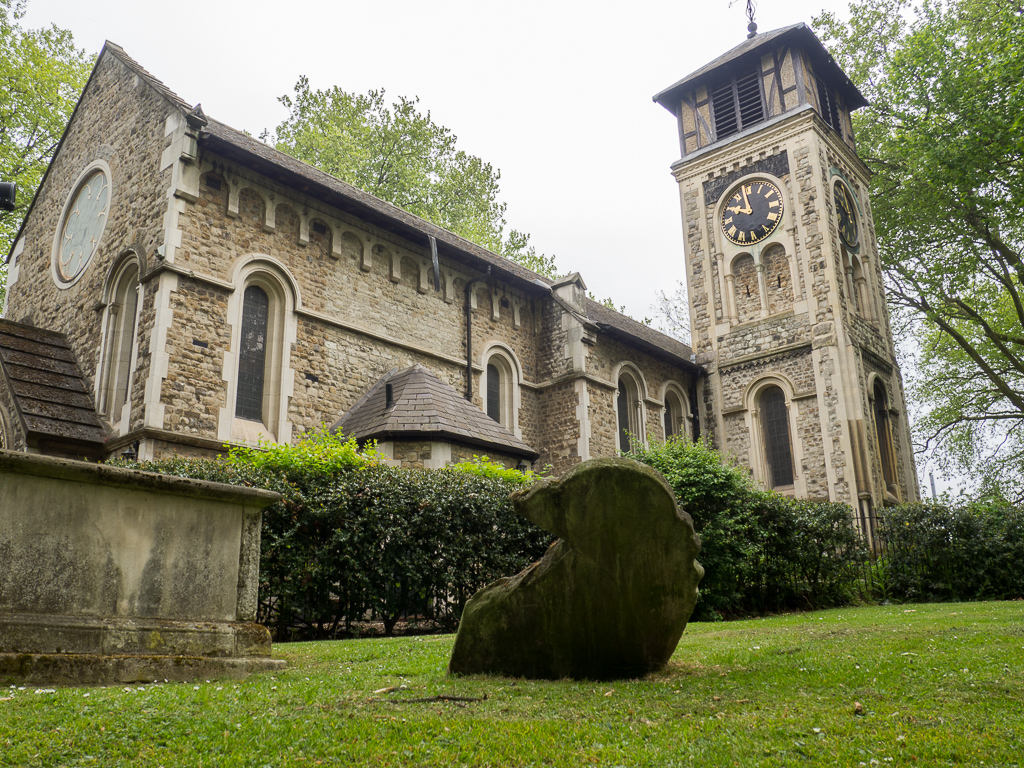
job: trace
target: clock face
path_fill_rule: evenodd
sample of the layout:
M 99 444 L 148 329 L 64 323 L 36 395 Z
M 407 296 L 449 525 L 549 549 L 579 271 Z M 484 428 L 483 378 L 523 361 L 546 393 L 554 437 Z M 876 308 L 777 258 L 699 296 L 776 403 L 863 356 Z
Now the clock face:
M 101 169 L 96 169 L 79 186 L 66 210 L 59 238 L 57 257 L 57 266 L 60 277 L 69 283 L 79 276 L 88 264 L 97 249 L 106 224 L 110 200 L 110 188 L 106 173 Z
M 770 236 L 780 225 L 784 208 L 783 199 L 778 187 L 767 181 L 756 180 L 742 183 L 729 192 L 721 220 L 722 231 L 729 241 L 738 245 L 748 245 L 760 242 Z
M 834 202 L 837 214 L 839 235 L 843 244 L 851 248 L 857 245 L 858 239 L 857 208 L 849 189 L 843 182 L 837 182 L 834 186 Z

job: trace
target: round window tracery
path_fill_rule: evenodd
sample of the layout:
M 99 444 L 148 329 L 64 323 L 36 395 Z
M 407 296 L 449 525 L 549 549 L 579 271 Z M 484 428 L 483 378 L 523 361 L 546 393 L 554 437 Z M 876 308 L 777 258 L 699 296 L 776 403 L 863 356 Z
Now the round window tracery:
M 110 181 L 107 171 L 102 167 L 95 167 L 85 173 L 66 205 L 57 236 L 55 251 L 55 265 L 58 281 L 68 286 L 79 278 L 92 259 L 100 243 L 107 221 L 110 204 Z

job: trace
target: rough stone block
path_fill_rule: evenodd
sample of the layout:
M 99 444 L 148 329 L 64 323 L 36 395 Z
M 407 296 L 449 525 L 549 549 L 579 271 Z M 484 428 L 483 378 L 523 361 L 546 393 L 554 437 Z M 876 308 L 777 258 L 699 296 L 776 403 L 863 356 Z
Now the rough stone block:
M 512 578 L 503 578 L 480 590 L 466 605 L 448 669 L 457 674 L 489 673 L 535 678 L 613 679 L 635 677 L 661 668 L 671 656 L 694 607 L 703 570 L 696 560 L 700 545 L 690 517 L 678 507 L 671 488 L 660 474 L 648 467 L 626 459 L 597 459 L 580 464 L 557 481 L 543 481 L 513 497 L 517 512 L 560 537 L 542 559 Z

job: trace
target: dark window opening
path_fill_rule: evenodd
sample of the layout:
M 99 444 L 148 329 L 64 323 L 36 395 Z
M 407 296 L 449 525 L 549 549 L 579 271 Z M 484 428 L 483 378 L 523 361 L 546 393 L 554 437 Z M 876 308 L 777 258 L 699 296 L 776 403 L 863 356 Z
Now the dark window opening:
M 221 180 L 217 177 L 208 175 L 205 182 L 208 189 L 215 190 L 221 190 Z
M 314 233 L 324 235 L 327 233 L 327 228 L 325 224 L 318 222 L 314 222 L 312 226 Z
M 894 455 L 891 432 L 891 426 L 885 390 L 880 381 L 876 380 L 873 389 L 873 411 L 883 479 L 886 490 L 892 492 L 896 486 Z
M 629 452 L 630 448 L 630 418 L 631 405 L 628 384 L 624 378 L 620 378 L 618 383 L 617 408 L 619 427 L 619 449 L 624 453 Z
M 263 421 L 263 401 L 266 364 L 267 336 L 269 313 L 269 297 L 263 289 L 257 286 L 251 285 L 244 292 L 239 354 L 238 385 L 235 416 L 244 420 Z
M 108 312 L 108 342 L 101 373 L 103 382 L 101 392 L 100 411 L 108 415 L 114 424 L 120 419 L 121 411 L 128 398 L 130 370 L 135 341 L 135 323 L 138 304 L 138 293 L 139 279 L 138 264 L 134 263 L 123 271 L 117 282 Z
M 682 434 L 684 426 L 684 420 L 682 402 L 675 394 L 670 392 L 666 394 L 665 405 L 664 422 L 665 439 Z
M 794 482 L 788 410 L 782 390 L 777 387 L 771 387 L 762 394 L 760 403 L 761 423 L 764 439 L 766 459 L 768 466 L 770 487 L 791 486 Z
M 760 83 L 759 73 L 755 70 L 739 78 L 734 78 L 712 90 L 711 95 L 713 117 L 716 141 L 737 133 L 753 125 L 763 122 L 766 118 Z
M 839 106 L 835 92 L 827 87 L 821 78 L 816 78 L 816 82 L 819 102 L 819 110 L 826 123 L 841 135 L 843 134 Z
M 501 424 L 501 387 L 500 374 L 497 366 L 489 362 L 486 369 L 487 379 L 486 406 L 487 415 L 497 422 Z

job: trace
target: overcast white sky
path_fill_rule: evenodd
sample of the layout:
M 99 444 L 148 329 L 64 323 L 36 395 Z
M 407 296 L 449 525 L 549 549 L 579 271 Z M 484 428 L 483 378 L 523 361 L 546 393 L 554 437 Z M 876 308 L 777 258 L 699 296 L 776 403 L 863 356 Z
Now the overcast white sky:
M 30 0 L 23 26 L 34 28 L 52 23 L 72 31 L 78 45 L 95 54 L 109 38 L 187 102 L 201 103 L 207 115 L 253 134 L 276 127 L 286 114 L 276 97 L 290 92 L 301 74 L 316 88 L 338 87 L 355 93 L 381 87 L 394 96 L 418 96 L 435 121 L 456 132 L 460 147 L 499 168 L 509 226 L 528 232 L 539 251 L 556 255 L 560 272 L 579 271 L 596 297 L 611 297 L 637 320 L 652 316 L 656 291 L 672 291 L 683 275 L 683 241 L 677 188 L 668 168 L 680 155 L 674 118 L 651 100 L 654 94 L 746 39 L 745 0 L 640 0 L 630 3 L 525 0 L 504 4 L 465 0 L 292 0 L 171 4 L 129 0 Z M 798 22 L 808 23 L 824 9 L 848 17 L 846 0 L 760 0 L 755 15 L 761 32 Z

